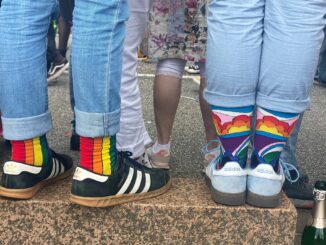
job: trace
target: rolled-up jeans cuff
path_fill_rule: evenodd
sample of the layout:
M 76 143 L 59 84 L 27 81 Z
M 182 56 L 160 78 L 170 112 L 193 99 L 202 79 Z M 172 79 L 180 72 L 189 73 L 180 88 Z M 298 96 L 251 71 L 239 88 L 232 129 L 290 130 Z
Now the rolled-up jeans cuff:
M 121 112 L 120 109 L 109 113 L 93 113 L 85 112 L 78 110 L 75 106 L 74 112 L 75 110 L 76 122 L 76 130 L 77 134 L 86 137 L 92 137 L 90 138 L 109 136 L 116 135 L 119 130 L 120 116 Z
M 204 91 L 204 97 L 208 104 L 210 105 L 226 107 L 232 108 L 250 106 L 255 104 L 255 92 L 241 95 L 231 95 L 223 94 L 211 91 L 208 91 L 206 88 Z
M 24 140 L 34 138 L 45 134 L 52 129 L 52 121 L 50 112 L 46 112 L 46 113 L 39 115 L 31 117 L 17 118 L 9 118 L 1 117 L 2 121 L 3 127 L 4 138 L 10 140 Z
M 284 98 L 284 99 L 273 98 L 258 92 L 256 102 L 257 106 L 267 109 L 271 110 L 284 112 L 287 113 L 301 113 L 305 111 L 310 105 L 310 99 L 309 97 L 305 99 L 297 100 L 292 100 Z

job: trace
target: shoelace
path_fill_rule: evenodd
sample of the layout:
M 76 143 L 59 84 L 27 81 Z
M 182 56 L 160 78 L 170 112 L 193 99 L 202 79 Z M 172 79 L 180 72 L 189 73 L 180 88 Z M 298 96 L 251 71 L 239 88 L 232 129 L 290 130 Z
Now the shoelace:
M 292 164 L 280 161 L 279 162 L 281 167 L 282 167 L 284 174 L 286 178 L 291 184 L 297 182 L 299 180 L 300 174 L 297 168 Z M 293 181 L 290 171 L 295 171 L 296 175 L 296 177 Z
M 206 155 L 212 153 L 218 149 L 219 148 L 219 144 L 218 146 L 213 148 L 214 149 L 209 149 L 208 147 L 214 143 L 220 143 L 219 139 L 215 139 L 208 142 L 208 143 L 201 148 L 201 151 L 204 155 L 206 159 Z M 214 158 L 216 158 L 215 156 Z
M 130 162 L 133 166 L 134 167 L 135 167 L 140 170 L 152 170 L 146 166 L 143 165 L 139 163 L 135 160 L 131 158 L 132 154 L 131 152 L 127 151 L 117 151 L 118 156 L 122 157 L 121 158 L 126 160 Z

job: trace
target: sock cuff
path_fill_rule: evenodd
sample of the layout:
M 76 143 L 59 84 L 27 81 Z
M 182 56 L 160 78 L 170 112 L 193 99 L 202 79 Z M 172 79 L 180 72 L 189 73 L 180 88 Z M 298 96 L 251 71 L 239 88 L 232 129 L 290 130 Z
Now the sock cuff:
M 230 106 L 230 108 L 218 106 L 210 105 L 211 110 L 217 110 L 233 112 L 242 113 L 248 113 L 253 112 L 254 108 L 254 106 L 237 107 L 233 107 L 231 108 Z
M 157 140 L 156 140 L 153 146 L 153 149 L 154 153 L 158 153 L 159 151 L 164 150 L 168 152 L 169 154 L 170 152 L 171 143 L 169 140 L 168 144 L 159 144 Z

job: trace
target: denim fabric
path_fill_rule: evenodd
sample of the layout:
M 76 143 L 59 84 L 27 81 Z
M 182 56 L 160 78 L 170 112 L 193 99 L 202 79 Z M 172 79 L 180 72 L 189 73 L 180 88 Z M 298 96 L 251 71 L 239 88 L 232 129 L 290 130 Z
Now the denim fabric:
M 22 140 L 42 135 L 49 131 L 52 127 L 50 114 L 48 111 L 48 103 L 46 75 L 46 36 L 50 20 L 51 13 L 53 13 L 56 7 L 56 0 L 3 0 L 0 13 L 0 101 L 0 106 L 2 113 L 2 118 L 4 133 L 4 137 L 11 140 Z
M 46 67 L 45 53 L 46 49 L 46 36 L 51 16 L 57 5 L 57 0 L 3 0 L 0 14 L 0 105 L 2 112 L 3 125 L 5 138 L 15 140 L 21 140 L 43 135 L 51 129 L 51 117 L 48 111 L 47 96 Z M 116 134 L 119 128 L 120 106 L 120 99 L 119 95 L 121 66 L 122 61 L 121 54 L 124 36 L 124 22 L 128 16 L 127 0 L 77 0 L 74 18 L 74 28 L 72 56 L 76 106 L 77 132 L 83 136 L 92 137 Z
M 140 93 L 138 84 L 137 73 L 138 58 L 137 57 L 137 50 L 143 38 L 146 27 L 147 16 L 151 2 L 151 0 L 141 0 L 136 2 L 132 0 L 128 1 L 130 17 L 126 24 L 126 36 L 124 44 L 122 72 L 120 93 L 121 97 L 121 108 L 120 129 L 116 136 L 118 150 L 123 151 L 129 151 L 133 153 L 133 157 L 137 157 L 143 154 L 145 148 L 144 146 L 151 143 L 151 139 L 145 127 L 142 110 Z M 70 85 L 71 105 L 73 110 L 75 105 L 73 89 L 73 81 L 72 74 L 70 71 Z M 75 120 L 73 120 L 73 130 L 75 130 Z
M 119 92 L 120 88 L 122 57 L 122 52 L 124 39 L 125 27 L 124 23 L 128 17 L 127 0 L 112 0 L 108 1 L 98 0 L 76 0 L 73 18 L 73 24 L 72 52 L 71 57 L 75 104 L 76 126 L 76 131 L 79 135 L 87 137 L 96 137 L 113 135 L 117 133 L 119 129 L 120 111 L 120 96 Z
M 205 97 L 209 104 L 226 107 L 242 107 L 256 104 L 261 107 L 272 110 L 293 113 L 302 113 L 309 105 L 309 94 L 318 61 L 318 55 L 324 35 L 323 30 L 325 23 L 325 18 L 326 0 L 307 1 L 303 0 L 289 0 L 285 1 L 273 0 L 212 0 L 208 6 L 208 14 L 207 73 L 207 87 L 205 91 Z
M 285 146 L 280 156 L 280 157 L 279 161 L 283 163 L 283 166 L 285 162 L 286 163 L 294 165 L 296 167 L 298 167 L 296 156 L 296 147 L 298 136 L 300 130 L 303 117 L 303 113 L 302 113 L 299 118 Z
M 326 28 L 325 26 L 324 33 L 325 31 L 325 36 L 323 44 L 321 50 L 320 55 L 319 72 L 319 80 L 325 83 L 326 83 Z

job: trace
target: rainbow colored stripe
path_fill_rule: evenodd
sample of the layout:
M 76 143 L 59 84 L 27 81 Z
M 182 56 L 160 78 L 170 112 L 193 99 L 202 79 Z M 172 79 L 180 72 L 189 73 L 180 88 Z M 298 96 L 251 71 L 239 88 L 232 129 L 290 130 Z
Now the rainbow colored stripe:
M 299 116 L 298 114 L 282 113 L 272 114 L 274 113 L 270 111 L 265 109 L 259 108 L 258 107 L 257 112 L 256 131 L 267 134 L 271 135 L 280 139 L 287 139 L 294 128 Z
M 241 108 L 228 108 L 216 107 L 212 107 L 212 115 L 215 127 L 219 136 L 224 137 L 222 136 L 231 137 L 235 137 L 243 135 L 247 135 L 251 128 L 252 113 L 253 107 L 248 107 L 245 111 Z
M 299 119 L 299 114 L 287 113 L 276 112 L 261 108 L 257 108 L 257 113 L 256 128 L 254 140 L 254 147 L 258 154 L 259 162 L 269 163 L 273 165 L 277 162 L 280 154 L 284 148 L 286 142 L 294 128 L 298 119 Z
M 32 165 L 37 166 L 41 166 L 46 163 L 48 162 L 48 148 L 47 141 L 45 136 L 40 136 L 42 137 L 37 137 L 29 140 L 19 141 L 11 141 L 12 145 L 12 160 L 14 161 L 21 162 Z
M 221 145 L 221 153 L 223 154 L 223 158 L 232 161 L 238 161 L 241 165 L 245 165 L 249 145 L 250 141 L 250 134 L 252 119 L 253 110 L 253 106 L 244 107 L 238 108 L 226 108 L 222 107 L 212 106 L 212 116 L 215 127 L 220 139 Z
M 105 137 L 91 138 L 81 137 L 81 166 L 89 170 L 98 174 L 107 175 L 111 175 L 113 169 L 116 161 L 116 155 L 115 151 L 116 147 L 116 139 L 115 135 L 110 137 Z

